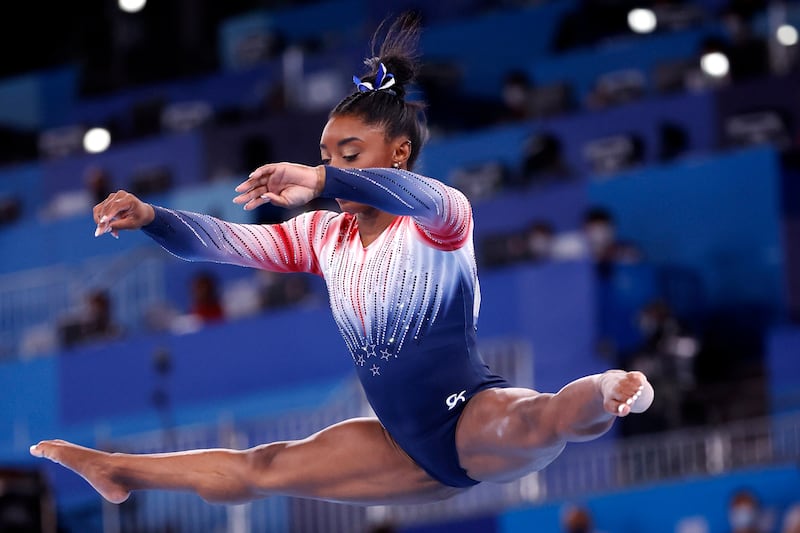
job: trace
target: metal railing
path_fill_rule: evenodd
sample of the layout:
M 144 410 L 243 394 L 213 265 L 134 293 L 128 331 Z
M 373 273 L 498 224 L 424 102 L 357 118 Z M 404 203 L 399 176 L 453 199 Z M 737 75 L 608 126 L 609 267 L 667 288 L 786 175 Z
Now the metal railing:
M 83 299 L 90 290 L 99 288 L 108 290 L 113 304 L 115 322 L 129 331 L 138 329 L 147 310 L 163 299 L 164 283 L 164 258 L 152 249 L 147 248 L 101 261 L 89 260 L 77 266 L 60 265 L 0 276 L 0 358 L 18 355 L 25 349 L 21 344 L 25 336 L 47 327 L 51 337 L 56 338 L 58 325 L 72 310 L 80 307 Z
M 655 482 L 718 474 L 743 468 L 792 463 L 800 461 L 800 412 L 777 416 L 657 434 L 601 444 L 577 445 L 542 472 L 544 492 L 543 496 L 549 499 L 571 498 L 592 493 L 602 493 Z

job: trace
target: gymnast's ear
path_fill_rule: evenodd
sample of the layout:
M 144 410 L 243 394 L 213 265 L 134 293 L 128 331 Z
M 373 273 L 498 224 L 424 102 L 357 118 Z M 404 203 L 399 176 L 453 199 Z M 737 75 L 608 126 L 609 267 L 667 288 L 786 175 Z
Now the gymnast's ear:
M 400 136 L 391 143 L 393 148 L 392 162 L 400 164 L 395 168 L 407 168 L 407 163 L 412 151 L 412 145 L 410 140 L 404 136 Z

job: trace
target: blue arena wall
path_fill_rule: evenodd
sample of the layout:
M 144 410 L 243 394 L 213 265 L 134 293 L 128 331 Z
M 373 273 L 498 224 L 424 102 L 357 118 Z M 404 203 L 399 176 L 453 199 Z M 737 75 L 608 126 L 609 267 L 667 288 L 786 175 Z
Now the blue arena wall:
M 786 296 L 781 220 L 781 176 L 776 153 L 770 149 L 753 149 L 729 154 L 720 158 L 691 160 L 672 166 L 633 172 L 613 180 L 595 180 L 589 184 L 589 198 L 592 203 L 606 207 L 613 213 L 621 236 L 639 244 L 651 264 L 684 267 L 697 272 L 702 279 L 708 304 L 712 306 L 741 303 L 756 303 L 779 316 L 785 312 Z
M 767 341 L 766 362 L 766 369 L 769 385 L 771 408 L 774 413 L 800 410 L 800 326 L 786 326 L 778 327 L 771 331 Z

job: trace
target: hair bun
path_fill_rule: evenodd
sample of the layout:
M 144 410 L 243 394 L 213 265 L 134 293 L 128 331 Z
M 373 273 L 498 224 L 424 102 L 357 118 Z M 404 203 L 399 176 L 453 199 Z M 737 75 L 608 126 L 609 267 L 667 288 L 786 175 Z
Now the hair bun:
M 417 14 L 407 13 L 397 18 L 383 33 L 386 21 L 382 22 L 372 39 L 372 50 L 373 56 L 363 61 L 369 70 L 367 75 L 362 78 L 366 81 L 374 82 L 376 76 L 381 63 L 386 67 L 387 71 L 395 77 L 395 84 L 392 88 L 400 99 L 405 96 L 405 87 L 415 80 L 418 69 L 418 46 L 420 31 L 420 20 Z M 382 33 L 383 40 L 376 54 L 376 45 Z

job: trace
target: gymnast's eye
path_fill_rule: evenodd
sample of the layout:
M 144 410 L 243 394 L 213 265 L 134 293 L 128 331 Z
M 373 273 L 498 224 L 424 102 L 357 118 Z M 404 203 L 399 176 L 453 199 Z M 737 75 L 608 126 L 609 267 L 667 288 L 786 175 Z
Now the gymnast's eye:
M 329 165 L 331 161 L 331 158 L 322 158 L 321 160 L 321 164 L 324 165 Z
M 354 154 L 352 155 L 348 155 L 342 156 L 345 161 L 349 162 L 353 162 L 358 158 L 359 154 Z

